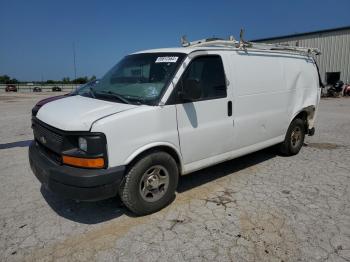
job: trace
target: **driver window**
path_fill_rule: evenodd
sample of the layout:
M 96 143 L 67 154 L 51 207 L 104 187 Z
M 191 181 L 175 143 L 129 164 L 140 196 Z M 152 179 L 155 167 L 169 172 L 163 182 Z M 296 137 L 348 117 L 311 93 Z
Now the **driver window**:
M 190 64 L 183 76 L 183 81 L 189 79 L 197 80 L 202 90 L 202 96 L 199 100 L 204 100 L 220 98 L 226 97 L 226 80 L 223 65 L 220 56 L 214 55 L 216 56 L 201 56 L 193 60 Z

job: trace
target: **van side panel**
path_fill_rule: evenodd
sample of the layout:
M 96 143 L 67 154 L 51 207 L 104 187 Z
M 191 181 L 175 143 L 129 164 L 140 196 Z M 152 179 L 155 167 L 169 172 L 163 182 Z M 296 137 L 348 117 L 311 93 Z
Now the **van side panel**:
M 235 149 L 239 149 L 284 135 L 286 127 L 288 123 L 287 110 L 287 105 L 290 98 L 290 92 L 286 87 L 283 75 L 283 70 L 281 56 L 277 54 L 258 52 L 253 52 L 236 51 L 232 56 L 231 62 L 232 66 L 234 101 L 234 123 Z

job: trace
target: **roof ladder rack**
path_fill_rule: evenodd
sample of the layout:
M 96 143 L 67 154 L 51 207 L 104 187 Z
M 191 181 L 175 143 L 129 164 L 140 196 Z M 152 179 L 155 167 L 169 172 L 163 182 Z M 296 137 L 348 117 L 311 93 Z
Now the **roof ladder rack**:
M 222 39 L 218 38 L 210 38 L 198 40 L 190 42 L 187 39 L 185 35 L 181 39 L 181 45 L 184 47 L 228 47 L 241 49 L 246 50 L 249 48 L 261 50 L 270 50 L 295 52 L 309 55 L 313 54 L 317 55 L 321 54 L 320 50 L 316 48 L 300 47 L 292 46 L 277 44 L 272 44 L 262 43 L 250 42 L 243 40 L 243 30 L 241 30 L 240 35 L 240 41 L 235 40 L 233 36 L 232 36 L 227 40 Z

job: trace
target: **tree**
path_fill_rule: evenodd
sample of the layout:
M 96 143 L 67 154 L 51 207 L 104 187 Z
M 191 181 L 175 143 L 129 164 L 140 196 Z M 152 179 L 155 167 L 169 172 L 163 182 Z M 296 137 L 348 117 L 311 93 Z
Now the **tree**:
M 62 80 L 63 84 L 69 84 L 70 82 L 70 78 L 68 77 L 64 77 Z
M 3 84 L 16 84 L 20 82 L 16 79 L 14 78 L 11 78 L 7 75 L 3 75 L 1 76 L 0 77 L 0 83 Z
M 10 79 L 11 78 L 7 75 L 4 75 L 0 76 L 0 83 L 2 84 L 6 84 Z
M 95 75 L 93 75 L 89 80 L 89 82 L 95 81 L 97 79 Z
M 73 80 L 72 79 L 72 83 L 77 84 L 84 84 L 88 82 L 88 77 L 84 76 L 86 77 L 80 77 Z
M 13 78 L 11 78 L 8 84 L 18 84 L 19 82 L 17 79 Z

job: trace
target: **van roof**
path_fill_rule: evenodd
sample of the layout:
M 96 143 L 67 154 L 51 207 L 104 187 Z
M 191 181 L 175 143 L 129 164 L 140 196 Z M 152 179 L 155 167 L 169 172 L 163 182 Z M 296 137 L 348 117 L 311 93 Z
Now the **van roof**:
M 160 52 L 167 53 L 182 53 L 187 54 L 191 53 L 195 51 L 202 50 L 206 50 L 211 49 L 216 50 L 219 48 L 217 47 L 174 47 L 170 48 L 166 48 L 152 49 L 139 51 L 134 53 L 134 54 L 147 53 L 162 53 Z M 227 48 L 223 47 L 218 49 L 223 49 L 232 50 L 232 48 Z
M 164 48 L 154 49 L 144 50 L 132 53 L 132 54 L 151 53 L 180 53 L 189 54 L 196 51 L 208 51 L 212 50 L 225 51 L 242 51 L 242 49 L 233 47 L 226 47 L 215 46 L 211 47 L 180 47 Z M 299 56 L 307 56 L 307 54 L 297 53 L 292 51 L 284 50 L 265 50 L 254 48 L 250 48 L 247 50 L 252 51 L 256 51 L 270 53 L 275 53 L 292 55 Z

